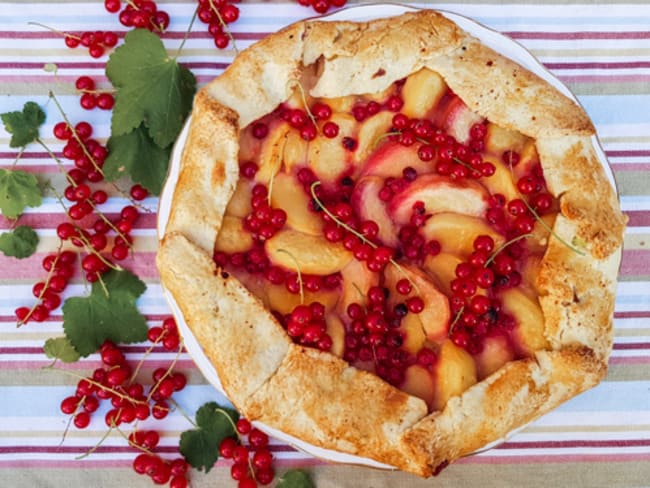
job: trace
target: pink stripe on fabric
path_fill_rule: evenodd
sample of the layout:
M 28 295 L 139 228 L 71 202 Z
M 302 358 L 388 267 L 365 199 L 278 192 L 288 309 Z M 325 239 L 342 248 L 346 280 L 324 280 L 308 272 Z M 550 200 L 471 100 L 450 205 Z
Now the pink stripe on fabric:
M 623 276 L 641 276 L 650 274 L 650 250 L 623 250 L 623 256 L 619 274 Z
M 69 69 L 104 69 L 106 62 L 57 62 L 56 64 L 60 75 L 62 70 Z M 38 62 L 11 61 L 9 62 L 0 62 L 0 69 L 33 69 L 41 71 L 43 70 L 43 62 Z M 182 62 L 181 64 L 189 69 L 225 69 L 230 63 L 218 62 Z M 102 75 L 101 79 L 106 80 Z
M 513 31 L 511 32 L 504 32 L 504 34 L 515 39 L 540 40 L 623 40 L 650 39 L 650 31 L 637 31 L 617 32 L 593 31 L 571 32 L 537 32 Z
M 144 314 L 145 318 L 148 322 L 159 322 L 172 315 L 169 313 L 167 314 Z M 0 323 L 15 323 L 17 318 L 13 315 L 0 315 Z M 48 318 L 47 322 L 54 323 L 62 322 L 62 315 L 58 315 L 54 314 Z M 30 327 L 27 324 L 26 327 Z
M 57 33 L 49 31 L 28 32 L 14 31 L 0 31 L 0 38 L 19 39 L 31 39 L 38 40 L 57 39 L 61 40 L 62 45 L 64 45 L 63 36 Z M 189 39 L 211 39 L 210 35 L 206 30 L 188 33 L 179 31 L 167 31 L 160 38 L 167 39 L 172 39 L 181 40 L 186 37 Z M 270 34 L 270 32 L 232 32 L 233 37 L 237 40 L 258 40 L 263 38 Z M 66 33 L 79 36 L 82 31 L 69 31 Z M 118 38 L 123 38 L 125 33 L 117 31 Z
M 608 151 L 605 151 L 607 157 L 641 157 L 650 156 L 650 150 L 612 150 Z
M 624 312 L 614 312 L 614 318 L 618 319 L 639 318 L 650 318 L 650 311 L 628 311 Z
M 63 212 L 58 213 L 27 213 L 20 216 L 19 225 L 28 225 L 36 229 L 55 229 L 58 224 L 69 220 Z M 157 214 L 153 212 L 148 213 L 142 211 L 134 227 L 135 230 L 156 229 L 157 225 Z M 7 218 L 0 218 L 0 229 L 9 229 L 14 226 Z M 119 213 L 105 212 L 104 215 L 113 222 L 119 220 Z M 41 261 L 45 255 L 39 253 L 38 257 Z M 93 221 L 97 218 L 94 216 Z
M 650 163 L 613 163 L 612 169 L 613 168 L 615 173 L 620 173 L 630 171 L 641 171 L 650 172 Z
M 646 356 L 644 357 L 610 357 L 609 362 L 610 365 L 624 366 L 627 365 L 643 365 L 650 364 L 650 356 Z
M 624 213 L 629 217 L 628 226 L 634 227 L 637 226 L 650 226 L 650 210 L 645 210 L 643 211 L 628 211 Z
M 0 280 L 25 280 L 34 282 L 45 279 L 48 273 L 42 269 L 41 263 L 45 254 L 37 253 L 39 254 L 20 260 L 0 256 Z M 141 279 L 146 281 L 149 280 L 158 279 L 157 269 L 155 265 L 156 252 L 144 252 L 136 254 L 136 259 L 127 258 L 119 264 L 134 273 Z
M 1 361 L 3 369 L 10 370 L 42 369 L 44 365 L 52 362 L 52 360 L 44 355 L 42 361 Z M 144 363 L 147 368 L 155 369 L 163 366 L 166 370 L 169 366 L 169 360 L 146 359 Z M 175 369 L 196 369 L 196 365 L 192 359 L 179 359 L 176 363 Z M 66 364 L 66 369 L 77 370 L 84 370 L 89 368 L 88 364 L 84 364 L 81 360 L 77 362 Z M 88 361 L 97 362 L 94 360 L 90 360 Z
M 14 446 L 0 446 L 0 454 L 21 453 L 25 454 L 30 453 L 84 454 L 92 449 L 95 454 L 131 453 L 140 452 L 128 445 L 112 446 L 101 445 L 97 446 L 90 445 L 84 446 L 62 446 L 58 445 L 48 446 L 38 446 L 16 445 Z M 282 444 L 271 444 L 268 449 L 272 452 L 296 452 L 295 448 Z M 175 446 L 160 445 L 156 447 L 156 453 L 177 453 L 179 449 Z
M 533 455 L 498 456 L 486 455 L 479 455 L 466 457 L 457 461 L 458 464 L 517 464 L 554 463 L 563 464 L 593 462 L 627 462 L 646 461 L 650 460 L 650 453 L 621 453 L 599 454 L 572 454 L 558 453 L 556 454 Z
M 516 449 L 548 449 L 583 448 L 600 448 L 623 447 L 645 447 L 650 446 L 650 439 L 620 439 L 616 440 L 576 440 L 554 441 L 529 441 L 527 442 L 507 441 L 493 448 L 499 450 L 505 449 L 507 450 Z
M 0 469 L 23 468 L 54 468 L 73 469 L 77 470 L 82 469 L 113 468 L 127 468 L 131 469 L 131 458 L 121 459 L 98 459 L 92 457 L 81 460 L 49 460 L 45 459 L 23 460 L 4 460 L 0 459 Z M 297 459 L 288 459 L 280 458 L 273 461 L 274 466 L 287 469 L 317 466 L 328 464 L 324 461 L 315 458 Z M 231 462 L 219 460 L 216 465 L 217 468 L 224 468 L 230 469 Z M 167 459 L 175 456 L 165 453 L 162 457 Z
M 650 74 L 646 75 L 580 75 L 570 76 L 558 74 L 556 75 L 562 82 L 567 83 L 579 84 L 580 83 L 619 83 L 623 84 L 628 83 L 646 83 L 650 82 Z

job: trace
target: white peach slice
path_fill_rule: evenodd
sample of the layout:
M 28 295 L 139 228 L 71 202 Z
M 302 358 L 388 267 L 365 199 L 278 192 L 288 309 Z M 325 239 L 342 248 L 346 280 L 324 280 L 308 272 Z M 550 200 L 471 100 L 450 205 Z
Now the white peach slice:
M 400 326 L 400 330 L 404 333 L 402 348 L 406 351 L 415 356 L 419 350 L 423 347 L 427 338 L 423 324 L 418 315 L 410 313 L 403 317 Z
M 323 135 L 320 135 L 310 142 L 308 148 L 308 156 L 309 166 L 313 171 L 319 180 L 324 183 L 335 184 L 346 171 L 349 167 L 348 156 L 348 152 L 342 144 L 342 140 L 344 136 L 351 134 L 356 124 L 355 118 L 348 114 L 333 114 L 329 121 L 336 123 L 339 127 L 339 133 L 337 137 L 333 138 L 328 138 Z
M 434 380 L 431 373 L 425 368 L 418 364 L 413 364 L 406 369 L 405 372 L 404 380 L 400 388 L 404 392 L 422 399 L 430 409 L 432 409 L 435 396 L 435 387 Z
M 553 228 L 557 214 L 555 213 L 550 213 L 540 217 L 541 220 L 536 220 L 532 233 L 532 236 L 527 240 L 528 248 L 532 253 L 544 253 L 548 245 L 548 241 L 551 234 L 550 230 Z
M 453 295 L 450 286 L 452 280 L 456 278 L 455 270 L 458 265 L 464 261 L 461 258 L 454 254 L 442 252 L 434 256 L 429 255 L 424 259 L 423 268 L 433 279 L 438 288 L 448 296 Z
M 363 220 L 370 220 L 375 222 L 379 228 L 378 237 L 386 246 L 395 247 L 398 245 L 397 232 L 393 223 L 387 211 L 385 203 L 379 199 L 379 192 L 383 185 L 383 180 L 377 176 L 367 176 L 359 180 L 356 185 L 351 198 L 351 204 L 357 215 Z
M 390 177 L 401 177 L 403 170 L 407 167 L 411 167 L 415 169 L 419 175 L 433 172 L 433 167 L 430 163 L 422 161 L 419 157 L 415 146 L 405 146 L 396 142 L 389 141 L 379 145 L 376 151 L 371 154 L 361 172 L 361 176 L 373 175 L 385 178 Z
M 442 251 L 464 256 L 468 256 L 473 250 L 473 243 L 476 238 L 481 235 L 486 235 L 493 238 L 496 248 L 505 242 L 503 236 L 490 227 L 483 219 L 466 215 L 447 212 L 433 214 L 426 222 L 421 232 L 427 241 L 434 239 L 440 243 Z
M 414 266 L 400 263 L 399 268 L 389 263 L 384 272 L 385 282 L 391 293 L 396 295 L 395 284 L 401 279 L 407 278 L 412 285 L 411 294 L 402 297 L 406 299 L 412 296 L 418 296 L 424 301 L 424 308 L 418 315 L 428 340 L 435 342 L 440 342 L 447 337 L 450 315 L 449 303 L 447 297 L 437 289 L 433 282 L 429 279 L 425 272 Z
M 491 176 L 481 178 L 481 182 L 488 190 L 492 194 L 500 194 L 504 195 L 507 201 L 519 198 L 519 196 L 513 180 L 513 172 L 502 162 L 500 158 L 489 156 L 483 158 L 485 162 L 491 163 L 495 168 L 495 172 Z
M 403 225 L 409 222 L 413 209 L 413 205 L 419 201 L 423 202 L 427 213 L 451 212 L 478 217 L 483 216 L 488 208 L 488 193 L 483 186 L 472 180 L 459 181 L 446 176 L 435 174 L 428 174 L 420 176 L 403 190 L 395 195 L 388 205 L 388 211 L 398 225 Z
M 295 230 L 309 234 L 316 235 L 321 235 L 322 226 L 323 226 L 321 218 L 315 213 L 310 210 L 311 199 L 298 182 L 296 178 L 286 173 L 280 173 L 275 176 L 272 185 L 269 189 L 271 193 L 271 204 L 273 208 L 279 208 L 285 211 L 287 215 L 287 225 Z
M 365 306 L 368 289 L 379 284 L 379 275 L 367 269 L 366 265 L 362 262 L 355 260 L 351 260 L 345 267 L 341 269 L 342 283 L 342 288 L 337 306 L 337 311 L 341 317 L 347 317 L 347 307 L 352 303 L 359 303 Z
M 345 327 L 337 315 L 331 313 L 326 315 L 326 331 L 332 340 L 332 348 L 328 351 L 338 357 L 342 357 L 344 352 L 345 344 Z
M 410 118 L 423 118 L 437 105 L 448 90 L 446 83 L 439 74 L 426 68 L 424 68 L 419 71 L 410 75 L 407 79 L 402 89 L 402 94 L 404 102 L 401 112 Z
M 477 375 L 475 363 L 471 355 L 448 339 L 441 346 L 438 352 L 438 361 L 433 373 L 434 381 L 434 395 L 433 408 L 436 410 L 442 410 L 450 398 L 460 395 L 468 388 L 477 382 Z
M 545 319 L 538 301 L 537 297 L 530 297 L 518 288 L 511 288 L 501 292 L 499 296 L 504 310 L 513 316 L 517 324 L 512 334 L 523 353 L 530 355 L 535 351 L 548 347 L 548 342 L 545 333 Z
M 230 200 L 225 211 L 226 215 L 230 215 L 241 218 L 245 218 L 252 211 L 251 202 L 251 196 L 252 188 L 250 182 L 244 179 L 240 179 Z
M 504 365 L 515 358 L 514 352 L 507 337 L 502 335 L 495 335 L 493 336 L 488 336 L 483 339 L 483 348 L 481 352 L 475 356 L 478 379 L 480 380 L 488 376 L 499 369 Z
M 460 97 L 454 95 L 447 103 L 445 107 L 441 112 L 440 125 L 446 132 L 454 137 L 458 142 L 465 143 L 470 139 L 470 129 L 474 124 L 483 122 L 484 118 L 471 110 Z
M 265 242 L 264 247 L 269 258 L 272 263 L 294 271 L 309 274 L 325 275 L 337 272 L 353 259 L 352 254 L 340 245 L 331 243 L 319 236 L 304 233 L 290 229 L 282 229 Z
M 215 242 L 215 250 L 230 254 L 247 251 L 253 246 L 253 239 L 251 235 L 243 226 L 243 220 L 238 217 L 228 215 L 224 215 L 221 227 Z
M 284 315 L 292 312 L 296 306 L 301 305 L 301 299 L 300 294 L 290 293 L 284 285 L 269 284 L 267 281 L 265 288 L 269 309 L 274 310 Z M 311 292 L 304 290 L 304 303 L 307 304 L 317 301 L 324 305 L 326 310 L 332 310 L 338 299 L 338 292 L 334 290 L 324 290 L 317 292 Z
M 496 124 L 490 122 L 487 125 L 487 131 L 485 139 L 485 148 L 486 152 L 490 153 L 500 158 L 504 152 L 509 150 L 520 153 L 528 139 L 527 137 L 517 131 L 506 129 Z
M 394 113 L 386 111 L 381 111 L 362 122 L 357 133 L 357 148 L 354 154 L 354 159 L 357 164 L 366 160 L 368 156 L 381 142 L 381 137 L 390 130 Z
M 290 173 L 295 168 L 304 165 L 309 162 L 308 155 L 308 142 L 301 137 L 299 131 L 295 130 L 290 130 L 286 135 L 286 143 L 283 145 L 282 162 L 285 172 Z
M 274 127 L 269 129 L 269 133 L 263 140 L 259 150 L 259 154 L 257 162 L 259 168 L 255 176 L 255 181 L 263 184 L 268 185 L 272 178 L 281 170 L 287 144 L 288 133 L 292 130 L 288 123 L 283 122 Z

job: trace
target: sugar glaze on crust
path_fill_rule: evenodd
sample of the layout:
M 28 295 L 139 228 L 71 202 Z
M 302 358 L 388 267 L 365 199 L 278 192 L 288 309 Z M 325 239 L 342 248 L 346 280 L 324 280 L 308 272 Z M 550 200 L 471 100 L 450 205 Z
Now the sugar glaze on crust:
M 242 414 L 318 446 L 367 457 L 422 476 L 430 476 L 441 467 L 496 440 L 594 385 L 604 377 L 612 344 L 612 322 L 615 286 L 625 221 L 593 147 L 594 127 L 582 109 L 540 78 L 488 48 L 437 12 L 425 10 L 364 23 L 311 21 L 294 24 L 243 51 L 221 76 L 203 88 L 196 97 L 188 139 L 182 153 L 180 176 L 173 195 L 172 212 L 156 259 L 162 281 L 182 310 L 184 318 L 218 372 L 225 391 Z M 374 375 L 354 369 L 333 355 L 293 344 L 263 304 L 233 277 L 216 268 L 211 258 L 213 245 L 238 178 L 238 136 L 240 128 L 269 112 L 288 97 L 287 82 L 311 73 L 310 93 L 318 98 L 377 92 L 424 67 L 438 72 L 471 109 L 497 124 L 534 138 L 550 192 L 559 199 L 561 211 L 554 225 L 554 234 L 580 248 L 579 254 L 551 236 L 536 283 L 545 320 L 545 335 L 549 346 L 525 359 L 511 362 L 450 401 L 443 410 L 429 414 L 423 401 L 392 387 Z

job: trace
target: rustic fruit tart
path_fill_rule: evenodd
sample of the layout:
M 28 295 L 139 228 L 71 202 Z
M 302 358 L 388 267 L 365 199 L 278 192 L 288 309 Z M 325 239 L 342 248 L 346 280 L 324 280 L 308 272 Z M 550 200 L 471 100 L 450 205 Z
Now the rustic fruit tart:
M 247 416 L 320 447 L 363 456 L 425 476 L 493 441 L 597 383 L 605 373 L 611 346 L 615 282 L 625 221 L 593 148 L 593 125 L 578 106 L 541 79 L 493 51 L 434 11 L 422 11 L 365 23 L 312 21 L 295 24 L 242 52 L 225 72 L 197 95 L 169 221 L 157 259 L 164 286 L 171 292 L 192 332 L 215 367 L 228 397 Z

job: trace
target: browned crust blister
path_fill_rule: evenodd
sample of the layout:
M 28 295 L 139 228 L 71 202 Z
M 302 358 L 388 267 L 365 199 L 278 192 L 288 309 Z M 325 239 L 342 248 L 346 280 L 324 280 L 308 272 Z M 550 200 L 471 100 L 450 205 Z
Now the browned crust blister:
M 340 22 L 301 22 L 293 25 L 242 52 L 224 74 L 202 89 L 197 96 L 170 217 L 157 259 L 163 285 L 171 292 L 192 331 L 217 370 L 227 395 L 248 419 L 258 420 L 318 446 L 367 457 L 423 476 L 508 434 L 600 381 L 605 374 L 611 349 L 614 294 L 625 220 L 593 148 L 594 127 L 582 109 L 537 76 L 478 42 L 443 16 L 430 10 L 364 23 Z M 211 259 L 212 248 L 238 175 L 237 145 L 239 129 L 272 110 L 289 96 L 289 81 L 301 79 L 302 73 L 310 66 L 317 67 L 311 95 L 329 97 L 377 92 L 424 66 L 437 71 L 470 108 L 496 123 L 535 138 L 550 192 L 559 198 L 561 208 L 537 280 L 549 349 L 536 351 L 531 358 L 512 362 L 448 402 L 444 410 L 427 415 L 425 403 L 394 388 L 373 375 L 355 369 L 332 355 L 294 345 L 262 303 L 233 278 L 217 270 Z

